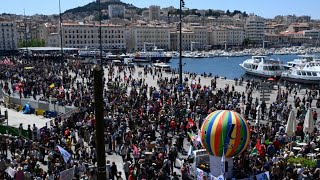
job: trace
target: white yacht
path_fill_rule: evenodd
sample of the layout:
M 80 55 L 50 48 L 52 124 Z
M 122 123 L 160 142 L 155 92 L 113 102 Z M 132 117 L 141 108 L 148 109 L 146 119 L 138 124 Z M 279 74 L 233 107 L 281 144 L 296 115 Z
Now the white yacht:
M 270 59 L 268 57 L 264 56 L 252 56 L 252 58 L 244 61 L 240 66 L 244 69 L 247 74 L 264 77 L 280 77 L 282 72 L 285 70 L 282 63 L 278 60 Z
M 303 83 L 308 84 L 319 84 L 320 80 L 320 61 L 312 61 L 302 64 L 304 65 L 296 66 L 287 71 L 282 73 L 282 77 L 280 77 L 284 80 L 295 82 Z

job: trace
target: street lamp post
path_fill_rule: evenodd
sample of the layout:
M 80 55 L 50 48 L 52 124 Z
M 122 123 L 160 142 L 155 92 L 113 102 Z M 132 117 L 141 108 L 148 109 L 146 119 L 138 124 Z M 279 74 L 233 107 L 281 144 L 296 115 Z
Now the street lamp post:
M 60 26 L 60 34 L 59 32 L 60 38 L 60 42 L 61 54 L 61 58 L 60 62 L 62 65 L 64 57 L 63 48 L 63 39 L 62 35 L 63 37 L 62 28 L 62 19 L 61 8 L 61 4 L 60 0 L 59 1 L 59 18 L 60 24 L 59 22 Z
M 101 4 L 101 0 L 99 0 L 98 4 L 99 12 L 99 39 L 100 43 L 99 44 L 100 48 L 99 46 L 100 52 L 100 64 L 102 68 L 103 66 L 103 62 L 102 62 L 103 60 L 102 53 L 103 55 L 102 50 L 102 17 Z
M 180 52 L 179 59 L 179 85 L 182 86 L 182 9 L 184 6 L 185 5 L 184 0 L 180 0 L 180 4 L 179 19 L 180 19 L 179 24 L 179 31 L 180 29 L 179 38 L 179 47 L 180 51 L 179 54 Z
M 102 40 L 101 21 L 102 17 L 101 10 L 101 0 L 98 1 L 99 14 L 99 18 L 100 24 L 99 29 L 100 43 L 100 67 L 99 65 L 95 67 L 93 72 L 94 74 L 94 104 L 95 112 L 96 126 L 95 124 L 96 130 L 96 138 L 97 150 L 96 148 L 97 156 L 97 168 L 98 172 L 97 175 L 97 179 L 105 180 L 106 178 L 106 159 L 104 141 L 104 106 L 103 99 L 104 83 L 103 79 L 104 73 L 102 59 Z

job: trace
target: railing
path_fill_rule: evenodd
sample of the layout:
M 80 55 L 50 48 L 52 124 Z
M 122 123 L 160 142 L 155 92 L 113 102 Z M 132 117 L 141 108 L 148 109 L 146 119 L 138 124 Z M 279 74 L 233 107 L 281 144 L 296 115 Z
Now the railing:
M 71 106 L 62 106 L 48 102 L 42 101 L 37 100 L 27 99 L 16 97 L 10 96 L 7 94 L 1 89 L 0 92 L 0 98 L 3 98 L 4 103 L 6 107 L 11 107 L 12 104 L 17 106 L 20 105 L 23 107 L 25 104 L 29 104 L 33 109 L 37 109 L 47 111 L 52 111 L 60 113 L 67 114 L 71 112 L 73 112 L 78 108 Z

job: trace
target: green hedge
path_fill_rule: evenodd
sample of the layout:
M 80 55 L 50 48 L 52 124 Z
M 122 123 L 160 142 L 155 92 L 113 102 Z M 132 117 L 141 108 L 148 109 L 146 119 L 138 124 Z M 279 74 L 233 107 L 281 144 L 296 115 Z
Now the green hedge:
M 10 127 L 9 125 L 8 129 L 7 126 L 3 125 L 0 125 L 0 134 L 7 134 L 7 130 L 8 130 L 8 133 L 13 136 L 19 136 L 18 129 L 19 128 Z M 23 130 L 22 132 L 22 136 L 27 137 L 27 130 Z

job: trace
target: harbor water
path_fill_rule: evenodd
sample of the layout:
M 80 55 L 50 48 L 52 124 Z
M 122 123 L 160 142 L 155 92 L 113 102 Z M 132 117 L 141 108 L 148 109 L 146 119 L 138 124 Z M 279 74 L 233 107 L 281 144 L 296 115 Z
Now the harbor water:
M 241 77 L 241 76 L 245 78 L 252 78 L 252 76 L 250 76 L 246 75 L 244 70 L 238 65 L 242 63 L 242 62 L 252 57 L 250 56 L 245 56 L 241 57 L 224 57 L 202 58 L 183 58 L 182 60 L 183 68 L 183 72 L 190 72 L 200 74 L 205 73 L 207 74 L 212 73 L 213 76 L 225 77 L 228 79 L 232 79 Z M 296 55 L 271 55 L 273 56 L 268 56 L 273 59 L 278 59 L 284 63 L 284 64 L 288 62 L 288 61 L 292 61 L 299 57 Z M 175 58 L 170 60 L 170 66 L 174 69 L 178 69 L 179 67 L 179 58 Z

